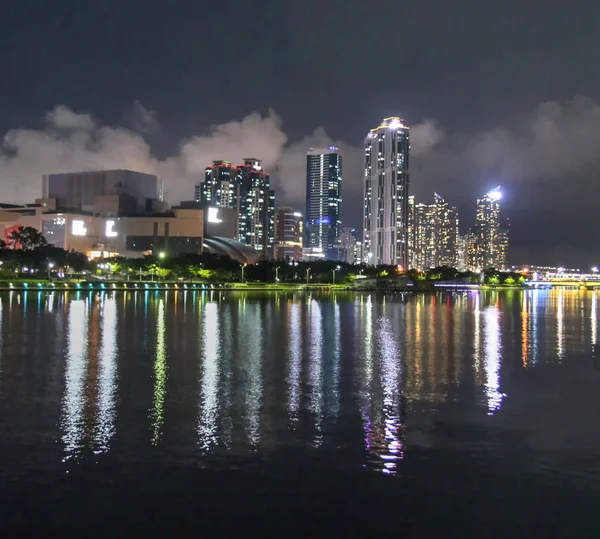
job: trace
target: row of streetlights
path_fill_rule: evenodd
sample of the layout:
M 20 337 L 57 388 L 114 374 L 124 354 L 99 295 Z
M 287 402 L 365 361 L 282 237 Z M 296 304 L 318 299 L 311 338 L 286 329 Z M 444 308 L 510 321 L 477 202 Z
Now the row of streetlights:
M 247 264 L 245 263 L 241 265 L 241 281 L 243 285 L 244 281 L 244 271 Z M 341 266 L 339 265 L 333 269 L 333 284 L 335 284 L 335 277 L 336 271 L 341 271 Z M 279 282 L 279 278 L 278 273 L 281 266 L 277 266 L 275 269 L 275 283 Z M 306 283 L 309 284 L 311 268 L 306 268 Z

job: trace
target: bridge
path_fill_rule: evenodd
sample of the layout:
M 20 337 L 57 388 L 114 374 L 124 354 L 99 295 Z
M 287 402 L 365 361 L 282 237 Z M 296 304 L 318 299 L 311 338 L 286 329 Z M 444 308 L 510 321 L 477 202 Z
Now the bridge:
M 572 288 L 600 289 L 600 276 L 597 272 L 585 274 L 583 273 L 549 272 L 538 275 L 534 275 L 535 278 L 528 281 L 527 284 L 532 287 L 553 287 L 558 286 Z

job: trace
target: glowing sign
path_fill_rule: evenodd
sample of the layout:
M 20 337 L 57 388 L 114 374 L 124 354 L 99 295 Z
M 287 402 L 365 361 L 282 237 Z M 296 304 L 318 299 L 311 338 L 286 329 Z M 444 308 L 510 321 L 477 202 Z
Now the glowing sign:
M 210 207 L 212 208 L 208 208 L 208 222 L 211 223 L 221 223 L 222 221 L 223 220 L 218 218 L 218 208 Z
M 72 229 L 71 231 L 73 235 L 78 236 L 86 236 L 87 234 L 87 229 L 85 226 L 85 222 L 82 220 L 73 220 L 72 223 Z
M 119 234 L 114 230 L 115 222 L 114 220 L 108 220 L 110 221 L 106 221 L 105 232 L 105 236 L 108 237 L 115 237 Z

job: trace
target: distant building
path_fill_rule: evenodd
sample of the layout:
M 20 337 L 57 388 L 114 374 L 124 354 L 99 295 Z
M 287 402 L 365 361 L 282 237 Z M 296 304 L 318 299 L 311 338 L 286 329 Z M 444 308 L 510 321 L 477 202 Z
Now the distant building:
M 104 215 L 139 215 L 161 211 L 162 193 L 162 187 L 157 177 L 153 175 L 129 170 L 102 170 L 52 174 L 43 176 L 43 198 L 56 200 L 57 208 L 62 211 L 89 212 L 96 211 Z
M 368 264 L 393 264 L 405 268 L 409 265 L 408 254 L 409 172 L 409 130 L 401 118 L 391 117 L 383 120 L 380 126 L 370 131 L 365 140 L 364 228 L 363 234 Z
M 468 235 L 459 235 L 457 238 L 456 249 L 456 253 L 454 266 L 457 270 L 462 272 L 468 270 L 468 255 L 467 257 L 468 249 Z
M 238 168 L 227 161 L 213 161 L 213 165 L 205 168 L 205 178 L 203 182 L 196 185 L 195 192 L 195 200 L 201 202 L 214 205 L 225 208 L 231 208 L 236 209 L 239 213 L 240 187 L 240 183 L 238 180 Z
M 247 158 L 242 165 L 234 166 L 231 162 L 222 160 L 216 161 L 205 169 L 205 177 L 203 182 L 196 184 L 194 192 L 195 200 L 208 206 L 235 210 L 237 217 L 237 241 L 252 247 L 264 258 L 269 258 L 273 256 L 275 225 L 275 193 L 270 188 L 270 175 L 264 171 L 259 160 L 255 158 Z
M 434 265 L 454 267 L 456 260 L 456 252 L 458 237 L 458 213 L 455 206 L 451 206 L 438 194 L 434 192 L 435 216 L 435 256 Z
M 500 235 L 500 206 L 499 201 L 502 197 L 499 187 L 487 193 L 483 198 L 477 200 L 476 226 L 473 232 L 475 237 L 473 269 L 479 270 L 494 267 L 501 267 L 502 261 L 499 253 Z
M 497 256 L 496 267 L 499 269 L 505 269 L 507 266 L 507 259 L 509 240 L 509 233 L 508 228 L 504 230 L 500 230 L 498 234 L 497 247 Z
M 270 175 L 263 170 L 260 160 L 253 158 L 246 158 L 243 165 L 237 166 L 240 189 L 239 220 L 239 241 L 258 250 L 263 257 L 268 258 L 273 257 L 275 217 L 275 193 L 270 188 Z
M 275 260 L 292 260 L 296 261 L 302 259 L 303 239 L 303 217 L 301 213 L 293 211 L 292 207 L 279 207 L 275 213 L 275 233 L 274 256 Z
M 410 268 L 423 271 L 436 265 L 436 204 L 427 204 L 419 203 L 414 205 L 414 217 L 411 224 L 412 232 L 411 247 L 412 245 Z
M 338 242 L 341 223 L 342 179 L 342 157 L 337 147 L 331 146 L 323 149 L 316 149 L 310 148 L 307 153 L 306 192 L 306 207 L 305 248 L 317 254 L 321 251 L 326 259 L 339 260 L 339 246 Z
M 356 248 L 357 244 L 356 231 L 354 228 L 345 227 L 340 230 L 339 242 L 340 246 L 341 260 L 349 264 L 353 264 L 357 263 L 357 257 Z

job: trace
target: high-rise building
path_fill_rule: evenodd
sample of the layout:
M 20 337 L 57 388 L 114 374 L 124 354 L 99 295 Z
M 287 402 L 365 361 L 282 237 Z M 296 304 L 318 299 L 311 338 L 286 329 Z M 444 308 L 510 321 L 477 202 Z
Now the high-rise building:
M 498 187 L 488 193 L 482 198 L 477 200 L 476 226 L 474 231 L 475 235 L 475 247 L 474 268 L 479 270 L 498 266 L 500 261 L 498 256 L 498 252 L 500 225 L 500 208 L 499 201 L 501 197 L 500 187 Z
M 310 148 L 307 153 L 306 210 L 305 247 L 316 254 L 321 253 L 328 259 L 339 260 L 339 234 L 341 226 L 342 174 L 342 157 L 337 147 L 331 146 L 325 149 L 316 149 Z
M 411 269 L 425 270 L 436 265 L 436 204 L 427 204 L 419 203 L 414 205 L 414 218 L 411 224 L 412 232 L 411 247 L 412 245 L 410 265 Z
M 195 201 L 225 208 L 231 208 L 236 209 L 239 213 L 240 189 L 240 183 L 238 180 L 238 169 L 231 162 L 225 161 L 213 161 L 212 166 L 206 167 L 204 181 L 195 187 Z
M 293 211 L 292 207 L 279 207 L 275 213 L 275 235 L 274 258 L 278 260 L 300 260 L 302 256 L 303 238 L 303 217 L 301 213 Z
M 237 179 L 240 191 L 239 200 L 239 241 L 257 250 L 265 257 L 271 257 L 273 253 L 275 217 L 275 194 L 270 188 L 270 175 L 263 170 L 259 160 L 255 158 L 244 158 L 244 164 L 237 167 L 238 174 Z
M 496 267 L 499 269 L 505 269 L 507 266 L 507 255 L 509 239 L 509 235 L 508 230 L 500 230 L 498 235 L 497 244 L 497 256 Z
M 376 265 L 381 264 L 392 264 L 407 268 L 409 262 L 408 257 L 409 172 L 409 130 L 401 118 L 391 117 L 383 120 L 380 126 L 370 131 L 365 140 L 365 168 L 363 236 L 367 253 L 367 263 Z
M 470 228 L 466 235 L 466 245 L 465 243 L 466 253 L 467 269 L 471 271 L 479 271 L 478 262 L 477 237 L 476 229 Z
M 445 266 L 454 267 L 456 260 L 457 243 L 459 223 L 458 222 L 458 215 L 456 207 L 450 205 L 438 194 L 434 192 L 435 216 L 435 266 Z
M 355 264 L 357 259 L 356 254 L 356 245 L 357 243 L 356 232 L 355 228 L 345 227 L 341 229 L 339 240 L 341 252 L 340 260 L 341 260 L 349 264 Z
M 456 253 L 454 266 L 458 271 L 465 272 L 468 268 L 468 235 L 457 236 Z
M 230 162 L 221 160 L 213 162 L 212 166 L 206 167 L 204 181 L 195 186 L 195 200 L 206 205 L 232 209 L 236 210 L 238 231 L 236 239 L 242 243 L 252 247 L 265 257 L 273 256 L 275 220 L 275 193 L 270 188 L 270 177 L 262 168 L 259 160 L 255 158 L 246 158 L 243 165 L 235 166 Z

